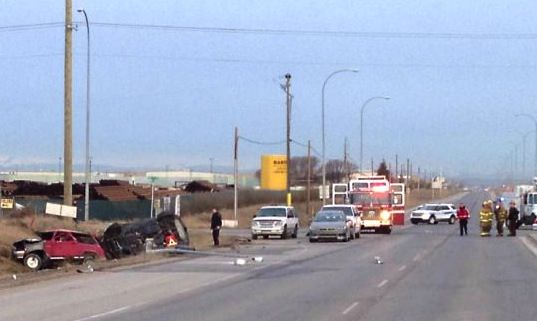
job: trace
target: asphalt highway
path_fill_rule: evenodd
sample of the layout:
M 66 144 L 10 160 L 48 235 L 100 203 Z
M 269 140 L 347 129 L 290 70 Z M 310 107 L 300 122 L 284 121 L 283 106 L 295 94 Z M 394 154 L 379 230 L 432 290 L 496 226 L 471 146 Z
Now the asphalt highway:
M 0 320 L 182 320 L 376 320 L 413 320 L 507 320 L 528 321 L 537 319 L 537 258 L 528 246 L 523 232 L 516 238 L 500 237 L 480 238 L 478 230 L 478 215 L 480 202 L 489 197 L 485 192 L 465 194 L 462 199 L 471 209 L 472 217 L 469 226 L 469 236 L 459 237 L 458 226 L 442 223 L 435 225 L 407 225 L 395 229 L 391 235 L 364 234 L 360 239 L 345 243 L 326 242 L 310 244 L 303 235 L 296 240 L 261 240 L 240 249 L 236 256 L 263 256 L 264 261 L 260 263 L 249 261 L 244 266 L 237 266 L 233 257 L 212 256 L 164 264 L 88 274 L 0 291 Z M 379 256 L 383 264 L 377 264 L 375 256 Z

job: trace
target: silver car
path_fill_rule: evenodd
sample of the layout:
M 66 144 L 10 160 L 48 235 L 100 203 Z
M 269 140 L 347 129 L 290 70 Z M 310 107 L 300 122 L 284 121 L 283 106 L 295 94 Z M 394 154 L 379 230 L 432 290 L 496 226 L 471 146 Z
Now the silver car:
M 346 214 L 340 210 L 322 210 L 316 214 L 313 221 L 310 226 L 308 234 L 309 234 L 309 241 L 314 242 L 319 240 L 330 239 L 346 242 L 350 240 L 352 235 L 352 231 L 347 222 Z

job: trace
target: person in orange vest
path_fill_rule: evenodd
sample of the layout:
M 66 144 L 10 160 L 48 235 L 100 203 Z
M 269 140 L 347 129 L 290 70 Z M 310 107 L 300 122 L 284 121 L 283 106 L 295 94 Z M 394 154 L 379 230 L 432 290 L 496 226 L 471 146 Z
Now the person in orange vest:
M 468 220 L 470 216 L 470 214 L 468 210 L 463 203 L 460 203 L 459 208 L 457 211 L 457 217 L 459 221 L 460 232 L 460 236 L 463 236 L 464 231 L 464 235 L 468 235 L 467 228 Z

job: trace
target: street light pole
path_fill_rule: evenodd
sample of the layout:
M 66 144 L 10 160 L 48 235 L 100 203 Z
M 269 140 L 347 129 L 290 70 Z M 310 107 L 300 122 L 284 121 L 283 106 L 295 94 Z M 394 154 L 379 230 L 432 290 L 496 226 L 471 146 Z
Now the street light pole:
M 89 169 L 90 147 L 90 33 L 89 22 L 87 14 L 84 9 L 79 9 L 78 12 L 84 14 L 87 30 L 87 60 L 86 89 L 86 127 L 85 158 L 85 192 L 84 213 L 84 217 L 87 222 L 89 219 L 89 195 L 90 175 Z
M 322 189 L 321 189 L 323 204 L 324 205 L 326 204 L 325 191 L 324 189 L 326 185 L 326 173 L 325 150 L 325 88 L 328 81 L 335 75 L 339 73 L 348 72 L 358 73 L 358 70 L 352 69 L 340 69 L 342 70 L 337 70 L 333 72 L 327 77 L 323 83 L 322 90 Z
M 514 116 L 519 117 L 526 117 L 530 119 L 534 122 L 535 126 L 535 150 L 534 169 L 534 175 L 537 176 L 537 119 L 533 116 L 529 114 L 523 113 L 519 114 L 517 114 Z
M 368 99 L 363 103 L 361 107 L 360 120 L 360 158 L 359 167 L 360 173 L 363 169 L 363 115 L 365 107 L 372 101 L 376 99 L 380 99 L 389 100 L 390 98 L 391 97 L 379 96 L 375 96 Z

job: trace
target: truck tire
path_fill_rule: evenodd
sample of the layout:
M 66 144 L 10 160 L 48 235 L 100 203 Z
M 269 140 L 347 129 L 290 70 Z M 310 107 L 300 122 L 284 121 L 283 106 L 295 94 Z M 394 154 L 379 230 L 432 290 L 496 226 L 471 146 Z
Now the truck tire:
M 43 265 L 43 258 L 38 254 L 34 253 L 31 253 L 24 257 L 24 258 L 23 262 L 25 266 L 33 271 L 37 271 L 41 269 Z
M 287 239 L 288 235 L 287 226 L 284 226 L 284 229 L 282 233 L 281 237 L 282 241 L 283 239 Z
M 293 233 L 291 237 L 294 239 L 296 239 L 298 235 L 298 225 L 295 225 Z

